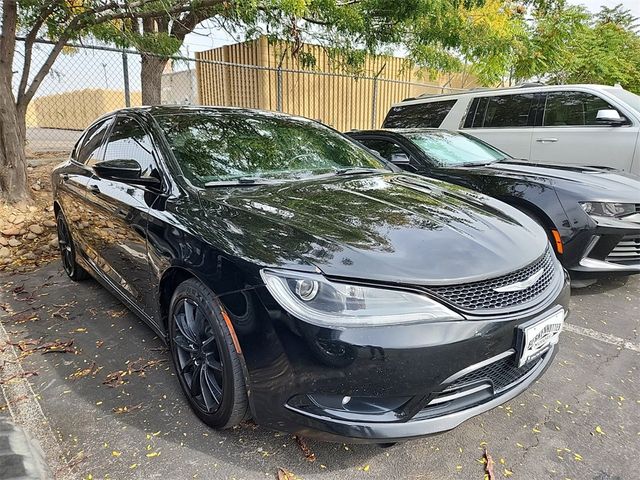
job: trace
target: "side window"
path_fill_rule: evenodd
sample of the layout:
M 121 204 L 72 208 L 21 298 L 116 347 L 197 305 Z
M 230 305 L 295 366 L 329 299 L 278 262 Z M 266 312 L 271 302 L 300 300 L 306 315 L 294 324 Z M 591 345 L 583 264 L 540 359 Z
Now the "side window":
M 149 136 L 138 122 L 132 118 L 128 117 L 119 117 L 110 135 L 105 151 L 104 160 L 127 159 L 133 159 L 139 162 L 142 168 L 142 177 L 151 176 L 153 172 L 157 170 L 156 163 L 153 154 L 153 145 Z
M 598 125 L 596 118 L 598 110 L 609 109 L 616 109 L 600 97 L 586 92 L 570 91 L 548 93 L 546 99 L 542 126 L 573 126 Z
M 98 158 L 104 138 L 113 118 L 108 118 L 91 126 L 80 140 L 72 153 L 72 159 L 79 163 L 87 164 L 91 165 L 101 159 Z
M 534 106 L 535 94 L 514 94 L 510 95 L 506 95 L 483 97 L 476 98 L 471 102 L 464 125 L 465 128 L 497 128 L 522 127 L 533 126 L 534 114 L 535 110 Z
M 391 108 L 387 115 L 383 124 L 383 128 L 438 128 L 442 123 L 449 112 L 458 100 L 445 100 L 409 105 L 401 105 Z
M 390 140 L 361 138 L 356 139 L 368 148 L 369 148 L 379 153 L 385 160 L 392 161 L 393 154 L 401 154 L 410 155 L 401 146 L 394 142 Z

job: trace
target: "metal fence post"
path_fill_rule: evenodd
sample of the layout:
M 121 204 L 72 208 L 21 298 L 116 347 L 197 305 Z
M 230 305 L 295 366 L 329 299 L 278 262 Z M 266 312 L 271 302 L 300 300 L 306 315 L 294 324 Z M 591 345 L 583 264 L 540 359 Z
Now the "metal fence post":
M 131 107 L 130 90 L 129 77 L 127 52 L 123 49 L 122 53 L 123 71 L 124 89 L 125 107 Z
M 282 101 L 283 103 L 283 96 L 282 73 L 282 67 L 278 65 L 277 72 L 277 111 L 281 112 L 283 108 Z
M 371 115 L 371 129 L 376 129 L 377 127 L 376 123 L 377 117 L 377 108 L 378 86 L 378 78 L 377 76 L 373 78 L 372 108 Z

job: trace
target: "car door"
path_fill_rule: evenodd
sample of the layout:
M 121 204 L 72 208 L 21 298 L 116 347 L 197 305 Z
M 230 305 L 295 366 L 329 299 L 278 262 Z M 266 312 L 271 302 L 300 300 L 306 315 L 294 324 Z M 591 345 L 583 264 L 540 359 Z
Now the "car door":
M 86 164 L 101 158 L 103 142 L 113 119 L 112 116 L 101 120 L 92 125 L 84 134 L 77 143 L 72 152 L 68 164 L 58 178 L 57 193 L 57 198 L 67 222 L 71 229 L 74 242 L 77 250 L 80 255 L 86 256 L 88 238 L 85 233 L 88 226 L 87 205 L 85 199 L 87 191 L 87 186 L 93 171 Z
M 463 131 L 481 139 L 488 143 L 497 147 L 515 158 L 530 159 L 531 142 L 540 94 L 532 92 L 481 96 L 476 98 L 471 102 L 462 127 Z
M 534 128 L 531 152 L 531 160 L 537 162 L 600 165 L 626 170 L 630 169 L 639 132 L 638 126 L 629 120 L 626 125 L 612 126 L 595 121 L 598 110 L 617 110 L 622 117 L 624 113 L 602 97 L 586 91 L 554 91 L 546 94 L 544 98 L 544 110 L 540 124 Z
M 110 285 L 131 301 L 135 306 L 146 312 L 153 311 L 149 302 L 154 298 L 154 292 L 150 285 L 151 279 L 147 250 L 147 240 L 146 233 L 149 210 L 160 196 L 161 188 L 135 184 L 125 179 L 114 180 L 100 177 L 94 169 L 93 174 L 87 184 L 91 249 L 96 267 Z M 105 143 L 102 160 L 134 159 L 142 166 L 142 177 L 150 177 L 161 178 L 153 142 L 149 133 L 137 119 L 128 115 L 118 115 Z

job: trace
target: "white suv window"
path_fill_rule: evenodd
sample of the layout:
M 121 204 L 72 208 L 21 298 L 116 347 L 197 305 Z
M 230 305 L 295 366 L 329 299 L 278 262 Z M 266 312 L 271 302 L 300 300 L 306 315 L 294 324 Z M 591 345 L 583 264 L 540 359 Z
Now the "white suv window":
M 599 125 L 596 119 L 597 111 L 605 109 L 616 109 L 603 99 L 590 93 L 577 91 L 560 91 L 558 92 L 552 92 L 547 95 L 542 123 L 543 126 L 574 126 Z
M 449 112 L 457 101 L 458 100 L 448 100 L 429 102 L 417 104 L 400 105 L 391 108 L 387 115 L 383 124 L 383 128 L 438 128 L 442 123 Z
M 479 97 L 475 98 L 471 103 L 464 124 L 464 128 L 508 128 L 533 126 L 534 122 L 535 112 L 536 94 L 532 93 L 525 94 L 516 94 Z

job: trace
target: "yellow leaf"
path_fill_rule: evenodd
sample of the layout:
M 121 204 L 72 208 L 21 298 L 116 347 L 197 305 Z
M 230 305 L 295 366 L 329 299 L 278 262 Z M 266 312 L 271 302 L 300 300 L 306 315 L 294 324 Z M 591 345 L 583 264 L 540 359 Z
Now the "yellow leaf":
M 504 469 L 504 471 L 503 472 L 505 477 L 511 477 L 509 476 L 513 475 L 513 472 L 512 471 L 508 469 Z
M 117 451 L 113 450 L 115 451 L 112 451 L 112 456 L 117 457 L 121 456 L 121 452 Z
M 368 472 L 370 468 L 370 467 L 368 464 L 363 467 L 363 471 Z
M 159 456 L 161 454 L 158 452 L 150 452 L 152 453 L 147 453 L 145 456 L 150 458 Z
M 604 433 L 601 427 L 598 425 L 597 427 L 596 425 L 595 432 L 599 434 L 604 435 Z

